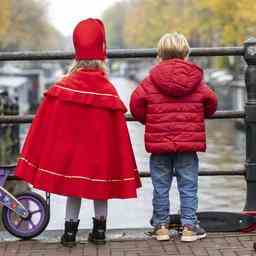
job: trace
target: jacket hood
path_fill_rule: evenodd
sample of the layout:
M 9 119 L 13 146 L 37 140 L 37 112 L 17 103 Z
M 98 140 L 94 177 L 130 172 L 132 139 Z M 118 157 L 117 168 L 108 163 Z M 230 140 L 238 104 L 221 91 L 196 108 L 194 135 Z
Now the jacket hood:
M 172 59 L 170 60 L 165 60 L 160 63 L 153 68 L 150 72 L 150 78 L 156 87 L 164 94 L 171 96 L 177 97 L 184 96 L 189 94 L 196 88 L 201 84 L 203 77 L 203 70 L 196 65 L 190 62 L 180 59 Z

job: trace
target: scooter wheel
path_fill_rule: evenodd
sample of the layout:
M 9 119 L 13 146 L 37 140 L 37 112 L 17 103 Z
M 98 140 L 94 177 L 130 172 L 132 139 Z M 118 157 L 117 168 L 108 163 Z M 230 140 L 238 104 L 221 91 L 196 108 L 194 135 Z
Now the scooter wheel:
M 30 239 L 37 236 L 43 232 L 49 223 L 50 217 L 49 207 L 48 207 L 45 199 L 36 193 L 32 192 L 26 192 L 15 196 L 17 200 L 21 202 L 25 208 L 29 210 L 29 215 L 27 218 L 23 218 L 18 215 L 12 210 L 4 206 L 2 212 L 2 221 L 5 228 L 8 232 L 17 237 L 23 239 Z

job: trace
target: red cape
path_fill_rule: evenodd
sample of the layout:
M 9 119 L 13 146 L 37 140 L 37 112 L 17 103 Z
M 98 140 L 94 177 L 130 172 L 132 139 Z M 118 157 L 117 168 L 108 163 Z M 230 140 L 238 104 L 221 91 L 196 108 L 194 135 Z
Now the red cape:
M 16 175 L 31 184 L 36 188 L 61 195 L 74 196 L 91 199 L 105 200 L 112 198 L 129 198 L 136 197 L 136 189 L 141 186 L 124 114 L 126 109 L 112 84 L 108 81 L 103 72 L 95 70 L 80 70 L 66 77 L 51 87 L 45 94 L 43 101 L 39 107 L 28 134 L 16 170 Z

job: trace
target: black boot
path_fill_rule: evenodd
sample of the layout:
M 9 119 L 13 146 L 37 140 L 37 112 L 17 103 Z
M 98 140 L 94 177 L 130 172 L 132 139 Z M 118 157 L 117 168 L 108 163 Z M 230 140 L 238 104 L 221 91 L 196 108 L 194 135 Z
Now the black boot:
M 65 221 L 65 229 L 64 233 L 61 238 L 61 244 L 65 247 L 74 247 L 76 244 L 76 234 L 78 230 L 79 220 L 76 222 L 72 221 Z
M 89 233 L 89 235 L 88 240 L 93 243 L 97 245 L 104 244 L 106 243 L 105 237 L 106 227 L 106 219 L 103 217 L 102 217 L 99 219 L 93 218 L 93 229 L 91 233 Z

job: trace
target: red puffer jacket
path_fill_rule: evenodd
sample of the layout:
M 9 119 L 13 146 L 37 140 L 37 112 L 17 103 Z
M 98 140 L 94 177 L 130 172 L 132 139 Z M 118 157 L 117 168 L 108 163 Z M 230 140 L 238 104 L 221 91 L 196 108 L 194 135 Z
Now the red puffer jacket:
M 184 60 L 178 59 L 169 59 L 162 62 L 154 67 L 150 72 L 149 76 L 145 78 L 132 94 L 130 105 L 131 112 L 135 119 L 145 124 L 145 145 L 147 151 L 156 154 L 182 152 L 205 151 L 206 147 L 205 128 L 204 119 L 213 115 L 217 107 L 217 98 L 213 91 L 209 89 L 207 85 L 202 82 L 203 76 L 203 72 L 201 68 L 196 65 Z

